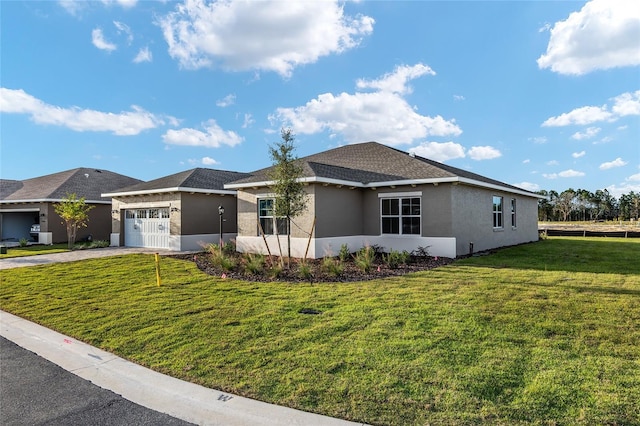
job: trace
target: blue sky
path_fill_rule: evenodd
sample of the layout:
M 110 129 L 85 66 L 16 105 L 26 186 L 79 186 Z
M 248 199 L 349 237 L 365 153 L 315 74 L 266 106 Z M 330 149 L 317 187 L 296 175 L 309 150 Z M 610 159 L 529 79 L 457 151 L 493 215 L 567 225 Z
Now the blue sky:
M 640 190 L 640 3 L 634 0 L 550 1 L 356 1 L 249 2 L 231 1 L 65 1 L 1 2 L 0 177 L 7 179 L 24 179 L 79 167 L 103 168 L 147 181 L 198 166 L 246 172 L 271 165 L 267 147 L 279 141 L 281 127 L 291 127 L 295 134 L 299 157 L 344 145 L 372 140 L 531 190 L 607 189 L 614 195 Z

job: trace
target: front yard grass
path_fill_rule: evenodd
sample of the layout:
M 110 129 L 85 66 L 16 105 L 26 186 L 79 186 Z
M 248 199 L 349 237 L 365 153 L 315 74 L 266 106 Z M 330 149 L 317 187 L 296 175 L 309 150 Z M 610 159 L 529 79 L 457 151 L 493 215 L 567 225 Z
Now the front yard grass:
M 69 251 L 66 243 L 64 244 L 45 245 L 37 244 L 20 247 L 20 246 L 11 247 L 7 247 L 7 253 L 3 254 L 0 254 L 0 259 L 17 257 L 32 256 L 37 255 L 58 253 L 65 252 Z
M 446 267 L 404 276 L 363 282 L 304 284 L 242 282 L 209 276 L 198 270 L 192 262 L 169 258 L 161 259 L 163 286 L 156 286 L 153 255 L 131 255 L 0 271 L 0 302 L 3 309 L 165 373 L 210 387 L 274 403 L 366 423 L 395 425 L 448 424 L 640 424 L 640 240 L 558 238 L 501 250 L 491 255 L 460 260 Z M 315 315 L 300 313 L 306 309 L 322 312 Z

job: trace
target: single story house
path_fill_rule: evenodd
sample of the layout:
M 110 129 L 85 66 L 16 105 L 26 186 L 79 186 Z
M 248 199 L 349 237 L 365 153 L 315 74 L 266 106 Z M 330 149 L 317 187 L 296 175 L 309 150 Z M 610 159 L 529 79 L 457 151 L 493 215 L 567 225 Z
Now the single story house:
M 111 229 L 111 199 L 100 194 L 104 192 L 141 182 L 140 180 L 108 171 L 90 168 L 77 168 L 57 173 L 24 180 L 0 179 L 0 235 L 3 242 L 18 242 L 23 239 L 36 243 L 47 244 L 67 242 L 66 226 L 61 218 L 55 213 L 54 204 L 62 201 L 70 194 L 74 193 L 79 197 L 85 197 L 85 203 L 94 207 L 89 213 L 89 220 L 86 227 L 78 229 L 76 240 L 81 241 L 90 237 L 95 240 L 109 240 Z
M 237 204 L 236 199 L 236 191 L 225 189 L 223 184 L 249 176 L 243 173 L 202 168 L 196 168 L 168 176 L 122 188 L 102 195 L 112 199 L 111 212 L 111 232 L 110 241 L 112 246 L 122 246 L 159 248 L 180 251 L 201 249 L 204 244 L 220 242 L 221 238 L 227 241 L 235 237 L 237 232 L 236 219 Z
M 373 142 L 344 146 L 298 159 L 303 171 L 301 179 L 306 185 L 307 210 L 295 219 L 290 231 L 292 256 L 303 257 L 308 248 L 308 257 L 315 258 L 337 254 L 343 243 L 352 251 L 368 245 L 376 245 L 386 250 L 410 251 L 425 247 L 434 256 L 455 257 L 498 247 L 519 244 L 538 240 L 537 207 L 539 195 L 511 185 Z M 281 235 L 290 232 L 283 221 L 273 217 L 273 201 L 275 196 L 270 188 L 270 167 L 255 172 L 246 177 L 223 185 L 226 190 L 237 191 L 238 234 L 235 241 L 239 251 L 266 253 L 265 239 L 272 253 L 279 253 L 276 231 Z M 287 252 L 287 238 L 281 237 L 282 254 Z

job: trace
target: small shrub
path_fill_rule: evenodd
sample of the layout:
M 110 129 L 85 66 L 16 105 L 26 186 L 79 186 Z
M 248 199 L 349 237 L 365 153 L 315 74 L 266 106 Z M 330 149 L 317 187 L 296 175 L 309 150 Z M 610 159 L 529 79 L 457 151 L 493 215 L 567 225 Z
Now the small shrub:
M 350 252 L 347 244 L 342 244 L 339 252 L 338 257 L 340 261 L 345 262 L 349 257 L 351 253 Z
M 222 249 L 223 253 L 230 256 L 236 254 L 236 245 L 235 240 L 229 240 L 229 241 L 223 244 Z
M 253 254 L 249 253 L 244 255 L 244 265 L 246 270 L 252 274 L 260 274 L 263 272 L 265 264 L 265 259 L 264 255 L 260 254 Z
M 267 270 L 268 275 L 271 279 L 275 279 L 279 277 L 282 273 L 283 269 L 280 265 L 276 264 L 274 264 Z
M 28 244 L 28 240 L 25 238 L 21 238 L 19 241 L 20 248 L 21 247 L 26 247 Z
M 401 265 L 407 263 L 410 257 L 410 255 L 406 250 L 401 252 L 392 249 L 388 254 L 383 254 L 382 257 L 384 263 L 391 269 L 397 269 Z
M 361 271 L 365 273 L 369 273 L 373 266 L 376 254 L 375 250 L 372 246 L 368 246 L 359 250 L 354 256 L 354 263 Z
M 234 269 L 237 265 L 234 257 L 226 255 L 225 253 L 221 251 L 219 246 L 213 243 L 206 246 L 206 250 L 207 250 L 211 257 L 211 262 L 216 266 L 229 271 Z
M 344 266 L 341 260 L 330 257 L 324 257 L 321 268 L 327 274 L 334 277 L 338 277 L 343 274 L 344 270 Z
M 419 246 L 419 247 L 411 252 L 411 256 L 412 255 L 416 257 L 421 257 L 425 258 L 430 257 L 429 250 L 428 252 L 429 246 L 423 247 L 425 246 Z
M 309 263 L 305 261 L 301 261 L 299 264 L 298 269 L 298 275 L 301 279 L 310 280 L 313 278 L 313 269 Z

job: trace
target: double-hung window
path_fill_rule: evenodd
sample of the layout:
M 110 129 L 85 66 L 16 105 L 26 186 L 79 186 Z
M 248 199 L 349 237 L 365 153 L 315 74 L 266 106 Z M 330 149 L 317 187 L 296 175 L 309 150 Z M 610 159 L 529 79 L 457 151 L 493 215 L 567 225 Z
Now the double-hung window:
M 512 228 L 516 228 L 516 199 L 511 199 L 511 224 Z
M 493 196 L 493 229 L 503 229 L 503 197 Z
M 403 198 L 399 197 L 397 198 L 381 198 L 381 222 L 382 234 L 421 235 L 421 197 L 411 197 Z
M 279 217 L 277 218 L 274 217 L 274 208 L 275 198 L 263 198 L 258 200 L 258 215 L 261 228 L 265 235 L 275 235 L 275 226 L 277 226 L 277 234 L 284 235 L 288 234 L 288 228 L 286 218 Z

